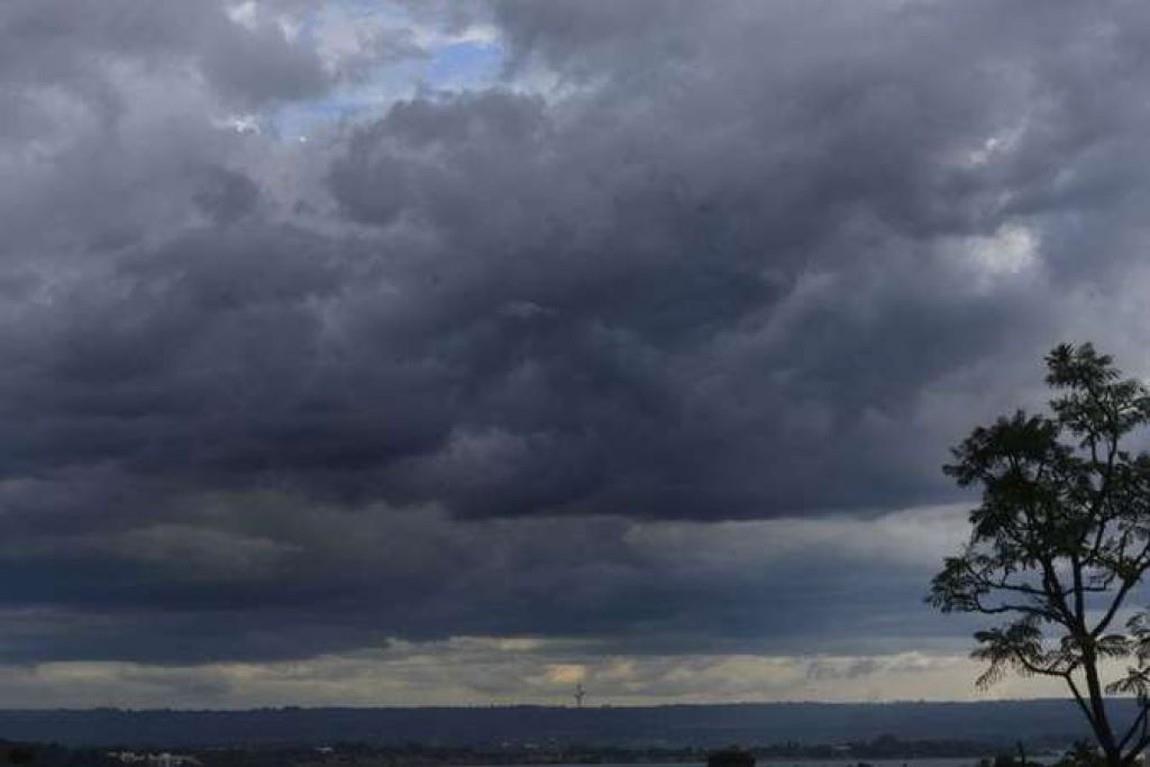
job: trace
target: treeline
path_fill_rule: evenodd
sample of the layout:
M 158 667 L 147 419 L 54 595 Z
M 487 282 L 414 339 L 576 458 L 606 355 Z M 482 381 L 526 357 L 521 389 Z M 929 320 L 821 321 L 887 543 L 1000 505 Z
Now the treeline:
M 328 746 L 248 746 L 180 749 L 156 748 L 138 753 L 138 764 L 148 764 L 147 755 L 167 752 L 192 758 L 203 767 L 458 767 L 498 765 L 619 764 L 704 764 L 711 749 L 696 747 L 650 747 L 638 748 L 562 745 L 554 742 L 529 742 L 480 747 L 445 747 L 422 744 L 380 745 L 365 743 L 339 743 Z M 1012 755 L 1002 753 L 1001 745 L 965 740 L 904 740 L 888 734 L 874 739 L 833 745 L 792 741 L 753 746 L 749 748 L 760 761 L 837 761 L 866 765 L 868 761 L 943 758 L 969 759 L 972 767 L 1023 767 Z M 125 767 L 125 763 L 113 755 L 122 749 L 68 748 L 60 745 L 17 743 L 0 740 L 0 765 L 27 765 L 31 767 Z M 1084 759 L 1062 759 L 1059 767 L 1093 767 Z M 1026 767 L 1040 767 L 1032 759 Z
M 81 748 L 69 748 L 58 744 L 28 743 L 0 739 L 0 765 L 15 767 L 124 767 L 121 763 L 102 750 Z
M 904 740 L 892 735 L 883 735 L 873 739 L 848 742 L 844 744 L 805 744 L 794 741 L 755 747 L 751 750 L 759 757 L 770 759 L 803 759 L 822 760 L 845 759 L 915 759 L 938 758 L 981 758 L 997 752 L 1002 746 L 981 741 L 952 739 L 940 740 Z
M 439 747 L 417 744 L 382 746 L 367 744 L 339 744 L 322 747 L 278 747 L 193 750 L 189 752 L 209 767 L 436 767 L 477 765 L 632 764 L 705 763 L 709 749 L 693 747 L 675 748 L 640 748 L 568 746 L 544 742 L 506 745 L 501 747 Z M 980 742 L 952 740 L 901 740 L 892 736 L 883 736 L 875 739 L 832 746 L 824 744 L 804 744 L 792 741 L 756 746 L 750 749 L 759 759 L 830 760 L 857 761 L 888 759 L 969 758 L 972 765 L 998 751 L 994 745 Z

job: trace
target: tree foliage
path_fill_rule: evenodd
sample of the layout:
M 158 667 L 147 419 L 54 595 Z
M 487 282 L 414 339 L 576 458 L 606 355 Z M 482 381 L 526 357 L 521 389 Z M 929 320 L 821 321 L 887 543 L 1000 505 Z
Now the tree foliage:
M 981 504 L 970 513 L 971 535 L 962 552 L 948 559 L 933 580 L 927 602 L 944 611 L 1000 616 L 1002 623 L 975 633 L 977 647 L 972 656 L 988 664 L 978 683 L 988 687 L 1009 672 L 1063 679 L 1089 724 L 1110 767 L 1128 767 L 1150 744 L 1150 620 L 1145 613 L 1130 614 L 1128 601 L 1150 565 L 1150 455 L 1129 448 L 1133 433 L 1150 422 L 1150 394 L 1140 381 L 1123 377 L 1111 360 L 1088 344 L 1058 346 L 1047 357 L 1047 383 L 1054 392 L 1049 414 L 1032 415 L 1022 411 L 975 430 L 952 453 L 955 461 L 943 469 L 961 485 L 982 488 Z M 1117 723 L 1107 706 L 1107 695 L 1131 695 L 1138 703 L 1136 717 Z

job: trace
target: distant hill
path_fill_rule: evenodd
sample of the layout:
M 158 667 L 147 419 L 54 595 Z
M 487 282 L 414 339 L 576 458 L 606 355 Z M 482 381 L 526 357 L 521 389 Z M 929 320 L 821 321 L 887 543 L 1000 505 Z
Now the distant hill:
M 80 746 L 199 747 L 230 745 L 315 745 L 339 742 L 381 744 L 418 743 L 437 746 L 467 746 L 532 743 L 638 747 L 710 747 L 734 743 L 753 745 L 795 741 L 806 743 L 840 743 L 865 740 L 888 734 L 907 740 L 947 739 L 1009 744 L 1021 739 L 1031 743 L 1063 743 L 1088 734 L 1078 712 L 1066 699 L 969 703 L 827 704 L 799 703 L 583 708 L 533 706 L 450 708 L 287 708 L 234 711 L 120 710 L 0 710 L 0 738 Z

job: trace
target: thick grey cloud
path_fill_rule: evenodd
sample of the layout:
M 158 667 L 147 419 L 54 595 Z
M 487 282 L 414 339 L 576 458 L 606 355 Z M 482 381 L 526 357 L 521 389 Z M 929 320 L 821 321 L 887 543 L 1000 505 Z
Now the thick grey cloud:
M 266 494 L 199 498 L 182 519 L 123 530 L 32 536 L 0 549 L 0 573 L 12 587 L 0 593 L 0 614 L 10 626 L 1 656 L 7 661 L 87 659 L 156 662 L 289 659 L 386 645 L 393 636 L 426 642 L 460 635 L 582 638 L 603 654 L 684 656 L 694 653 L 882 652 L 956 648 L 920 600 L 921 581 L 956 538 L 961 509 L 916 510 L 865 521 L 842 517 L 713 525 L 696 522 L 631 523 L 618 518 L 558 518 L 457 523 L 441 512 L 367 508 L 354 513 Z M 29 614 L 26 604 L 53 605 Z
M 428 7 L 406 18 L 413 28 L 340 36 L 305 3 L 10 2 L 0 14 L 0 348 L 0 511 L 5 524 L 0 601 L 13 627 L 3 658 L 192 662 L 279 659 L 460 635 L 581 637 L 610 652 L 885 651 L 954 646 L 917 600 L 941 548 L 896 534 L 917 516 L 888 512 L 958 501 L 937 468 L 966 429 L 1002 410 L 1040 401 L 1039 356 L 1063 338 L 1094 338 L 1135 372 L 1145 372 L 1144 229 L 1148 12 L 1136 4 L 834 3 L 500 2 Z M 436 57 L 434 39 L 466 39 L 473 27 L 493 36 L 506 61 L 501 83 L 455 93 L 422 86 L 372 115 L 322 122 L 350 80 L 361 87 L 392 61 Z M 312 110 L 320 126 L 303 143 L 278 136 L 279 109 Z M 846 527 L 786 554 L 786 543 L 830 519 Z M 913 558 L 854 548 L 857 540 L 896 540 Z M 761 554 L 731 554 L 745 537 Z
M 3 80 L 16 87 L 33 85 L 68 86 L 106 101 L 110 106 L 130 95 L 113 91 L 99 78 L 104 68 L 137 67 L 168 70 L 173 77 L 202 76 L 213 90 L 225 98 L 244 105 L 317 95 L 324 89 L 326 77 L 319 58 L 311 47 L 288 39 L 282 26 L 253 13 L 244 24 L 229 16 L 227 3 L 150 4 L 127 0 L 93 4 L 73 0 L 19 1 L 6 4 L 0 16 L 5 46 L 0 65 Z

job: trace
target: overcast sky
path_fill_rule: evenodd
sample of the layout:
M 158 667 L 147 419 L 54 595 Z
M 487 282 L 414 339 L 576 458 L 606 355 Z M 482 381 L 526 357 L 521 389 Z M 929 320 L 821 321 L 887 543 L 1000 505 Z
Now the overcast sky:
M 1041 357 L 1055 342 L 1093 340 L 1131 374 L 1150 374 L 1150 6 L 1142 2 L 932 0 L 372 2 L 360 0 L 4 0 L 0 15 L 0 705 L 242 706 L 291 704 L 566 703 L 580 681 L 593 702 L 975 698 L 968 620 L 934 615 L 922 602 L 930 575 L 963 538 L 969 502 L 939 471 L 950 447 L 981 421 L 1043 400 Z M 1045 695 L 1057 688 L 1010 681 L 995 696 Z

